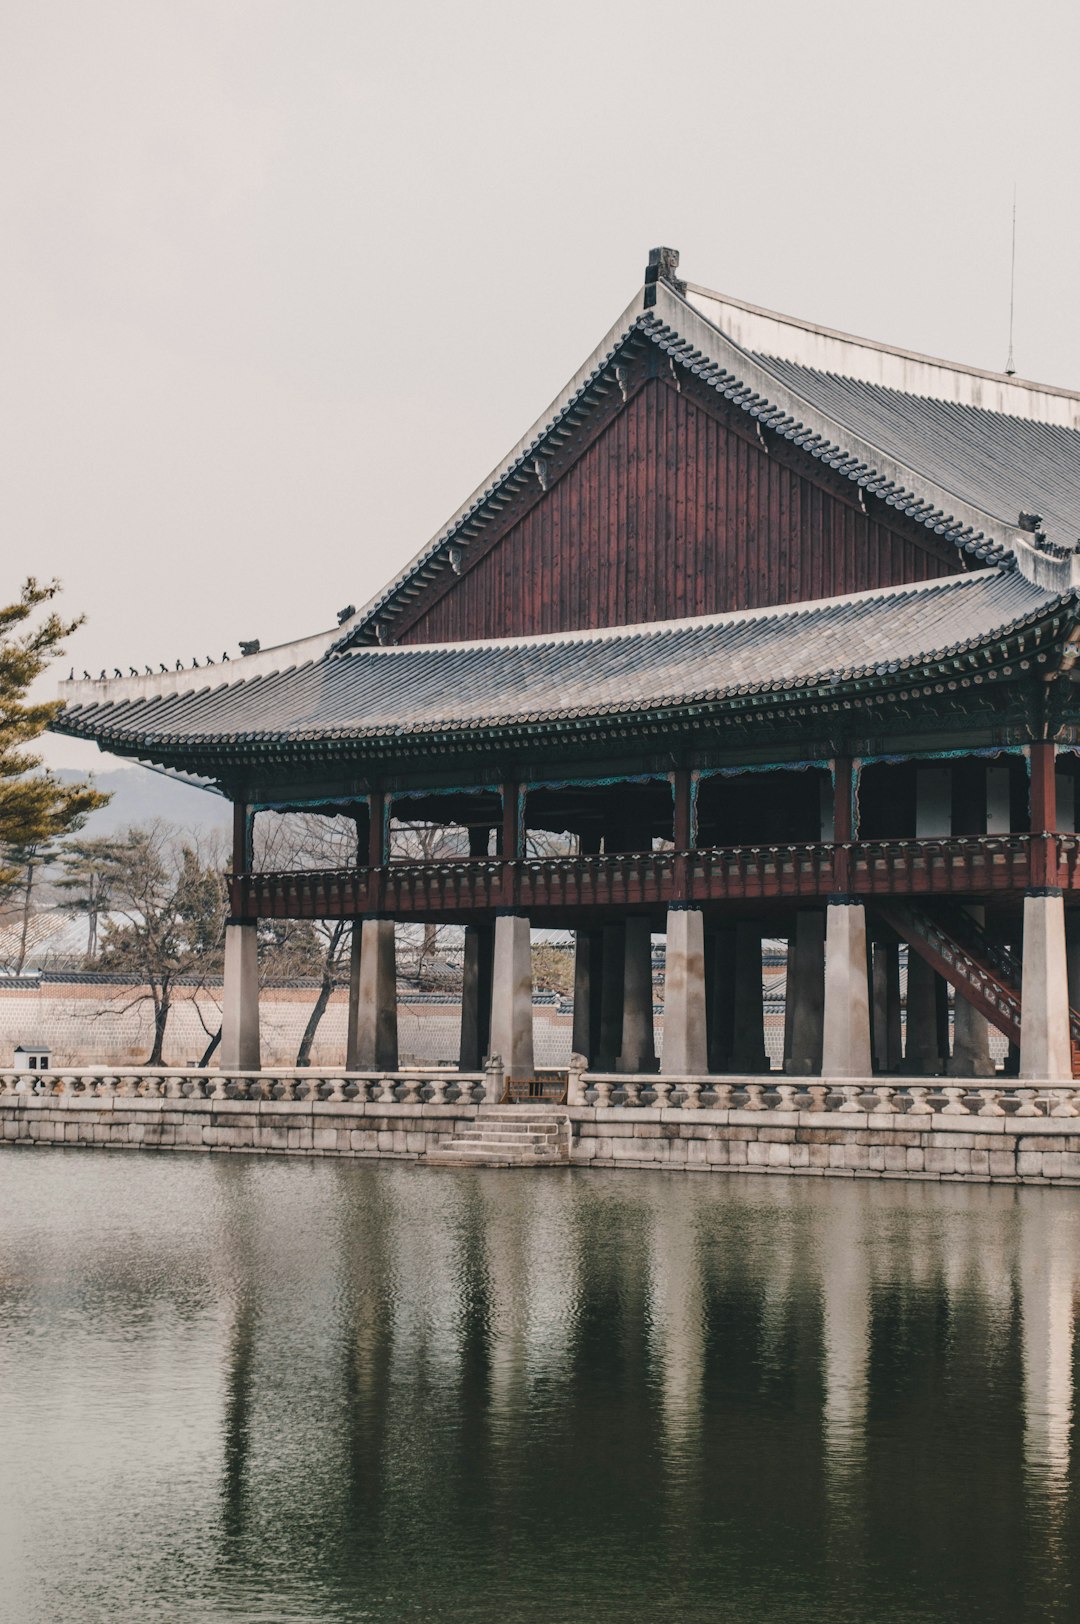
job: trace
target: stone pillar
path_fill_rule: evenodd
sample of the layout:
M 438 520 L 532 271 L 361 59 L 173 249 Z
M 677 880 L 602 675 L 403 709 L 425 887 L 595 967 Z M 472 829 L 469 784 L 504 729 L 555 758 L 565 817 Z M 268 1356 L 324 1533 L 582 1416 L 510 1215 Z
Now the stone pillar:
M 532 982 L 530 924 L 527 916 L 504 914 L 497 918 L 495 928 L 491 1021 L 490 1054 L 501 1057 L 506 1078 L 530 1077 L 535 1073 L 533 1031 Z
M 392 920 L 367 918 L 362 922 L 357 1004 L 354 1069 L 361 1071 L 396 1071 L 398 1064 L 395 928 Z
M 600 1022 L 603 975 L 603 932 L 579 930 L 575 934 L 575 971 L 573 1005 L 572 1051 L 581 1055 L 594 1064 L 600 1052 Z
M 222 1071 L 257 1071 L 261 1069 L 259 1018 L 259 993 L 257 959 L 257 925 L 253 922 L 231 922 L 226 925 L 225 939 L 222 1017 L 222 1035 L 219 1054 L 219 1066 Z
M 951 1076 L 971 1078 L 994 1076 L 996 1068 L 990 1056 L 988 1020 L 956 989 L 954 1005 L 953 1052 L 947 1068 Z M 967 911 L 981 927 L 985 922 L 985 908 L 972 906 Z
M 768 1072 L 770 1067 L 764 1040 L 764 1016 L 762 974 L 762 932 L 760 924 L 753 922 L 740 922 L 735 926 L 734 1016 L 731 1070 L 740 1076 Z
M 618 1071 L 635 1074 L 656 1072 L 657 1067 L 654 1037 L 651 938 L 650 919 L 642 916 L 632 916 L 626 921 L 623 993 L 623 1014 L 621 1044 L 617 1067 Z
M 1068 994 L 1070 1009 L 1080 1012 L 1080 914 L 1069 910 L 1065 915 L 1067 967 Z
M 827 1077 L 869 1077 L 872 1071 L 865 912 L 862 903 L 846 900 L 829 902 L 827 907 L 824 1018 L 822 1074 Z
M 904 1070 L 911 1075 L 941 1075 L 948 1057 L 942 1053 L 939 1034 L 938 1007 L 938 975 L 913 948 L 909 947 L 907 979 L 907 1010 L 905 1060 Z
M 669 1075 L 706 1075 L 708 1065 L 706 1019 L 705 965 L 703 916 L 698 908 L 670 908 L 667 915 L 663 1059 L 662 1070 Z
M 1025 895 L 1021 1003 L 1020 1078 L 1065 1083 L 1072 1080 L 1072 1063 L 1068 1011 L 1068 992 L 1063 899 L 1060 891 Z
M 792 1075 L 820 1075 L 822 1062 L 825 968 L 825 919 L 822 913 L 812 910 L 800 910 L 796 917 L 795 929 L 789 940 L 786 988 L 785 1033 L 785 1071 Z
M 459 1062 L 461 1071 L 477 1071 L 482 1069 L 488 1050 L 491 1010 L 493 933 L 490 926 L 465 926 Z
M 602 933 L 599 1058 L 593 1062 L 593 1070 L 614 1071 L 622 1042 L 625 958 L 625 924 L 616 923 L 605 926 Z
M 707 1013 L 708 1069 L 711 1075 L 729 1070 L 733 1045 L 735 1002 L 734 997 L 735 934 L 733 928 L 725 927 L 706 936 L 705 947 Z
M 899 1072 L 902 1060 L 899 944 L 878 942 L 873 948 L 874 1044 L 875 1070 L 886 1075 Z
M 355 920 L 351 928 L 349 993 L 348 998 L 347 1033 L 345 1065 L 347 1070 L 357 1070 L 357 1050 L 360 997 L 360 969 L 362 945 L 362 920 Z

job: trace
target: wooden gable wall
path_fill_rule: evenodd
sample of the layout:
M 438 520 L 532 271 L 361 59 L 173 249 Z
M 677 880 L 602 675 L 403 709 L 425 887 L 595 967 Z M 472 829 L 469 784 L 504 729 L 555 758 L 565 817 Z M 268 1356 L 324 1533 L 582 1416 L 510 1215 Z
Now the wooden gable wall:
M 509 514 L 501 528 L 468 552 L 462 574 L 425 592 L 393 629 L 394 642 L 441 642 L 629 624 L 807 600 L 956 573 L 963 567 L 956 550 L 875 503 L 870 514 L 861 508 L 857 489 L 784 443 L 758 439 L 753 421 L 737 420 L 663 376 L 652 375 L 613 413 L 584 448 L 522 512 Z

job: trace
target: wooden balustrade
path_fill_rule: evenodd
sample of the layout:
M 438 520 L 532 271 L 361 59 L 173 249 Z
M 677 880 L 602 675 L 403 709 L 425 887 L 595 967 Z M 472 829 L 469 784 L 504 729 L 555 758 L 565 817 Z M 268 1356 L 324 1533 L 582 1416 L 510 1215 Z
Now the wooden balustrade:
M 525 913 L 544 915 L 589 909 L 662 907 L 677 897 L 697 903 L 823 899 L 836 890 L 841 855 L 850 892 L 863 896 L 1019 896 L 1030 882 L 1032 836 L 1014 835 L 854 842 L 841 848 L 824 843 L 706 848 L 680 853 L 671 850 L 527 859 L 507 863 L 487 857 L 425 862 L 395 861 L 380 870 L 258 872 L 231 878 L 231 909 L 236 918 L 354 918 L 376 910 L 400 918 L 465 918 L 504 906 L 508 894 Z M 1080 888 L 1080 837 L 1055 836 L 1060 882 L 1065 888 Z

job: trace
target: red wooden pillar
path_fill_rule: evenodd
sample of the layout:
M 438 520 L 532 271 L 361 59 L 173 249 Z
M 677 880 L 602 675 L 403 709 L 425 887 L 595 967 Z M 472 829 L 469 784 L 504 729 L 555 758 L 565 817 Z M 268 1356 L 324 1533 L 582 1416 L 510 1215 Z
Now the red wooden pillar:
M 237 919 L 248 917 L 252 896 L 251 870 L 252 866 L 251 829 L 248 804 L 243 801 L 234 801 L 233 806 L 232 847 L 232 879 L 230 885 L 230 913 Z
M 517 891 L 517 863 L 521 857 L 520 786 L 515 780 L 506 780 L 502 786 L 502 815 L 500 833 L 500 853 L 502 860 L 502 894 L 504 906 L 512 907 L 516 901 Z
M 383 899 L 387 855 L 386 828 L 386 797 L 382 790 L 372 790 L 369 801 L 368 848 L 367 854 L 368 870 L 368 913 L 378 913 Z
M 837 894 L 847 894 L 850 883 L 850 852 L 844 848 L 849 847 L 853 839 L 853 764 L 851 758 L 846 756 L 837 756 L 834 760 L 834 799 L 833 810 L 834 844 L 834 883 Z
M 674 900 L 685 901 L 688 896 L 689 875 L 687 854 L 693 845 L 692 791 L 690 771 L 685 769 L 677 769 L 673 775 L 673 841 L 675 850 L 674 871 Z
M 1031 850 L 1030 884 L 1034 888 L 1055 888 L 1058 883 L 1056 828 L 1057 820 L 1056 795 L 1056 750 L 1053 741 L 1039 740 L 1030 745 L 1030 800 Z

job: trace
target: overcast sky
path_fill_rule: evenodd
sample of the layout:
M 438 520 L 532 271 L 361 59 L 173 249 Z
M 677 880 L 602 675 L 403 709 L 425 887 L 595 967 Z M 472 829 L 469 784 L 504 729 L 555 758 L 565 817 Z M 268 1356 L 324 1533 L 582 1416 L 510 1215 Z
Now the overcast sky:
M 1004 368 L 1008 339 L 1010 209 L 1017 184 L 1016 365 L 1022 375 L 1080 388 L 1077 60 L 1080 10 L 1071 0 L 1021 6 L 989 0 L 639 4 L 636 0 L 381 4 L 336 0 L 0 0 L 0 171 L 4 222 L 0 269 L 5 351 L 0 369 L 4 595 L 28 573 L 63 578 L 67 610 L 87 613 L 62 672 L 234 653 L 240 637 L 271 643 L 325 628 L 345 603 L 360 604 L 439 528 L 552 398 L 631 298 L 652 244 L 676 245 L 690 280 L 832 326 L 990 368 Z M 108 763 L 88 747 L 57 741 L 49 750 L 55 764 Z

